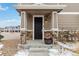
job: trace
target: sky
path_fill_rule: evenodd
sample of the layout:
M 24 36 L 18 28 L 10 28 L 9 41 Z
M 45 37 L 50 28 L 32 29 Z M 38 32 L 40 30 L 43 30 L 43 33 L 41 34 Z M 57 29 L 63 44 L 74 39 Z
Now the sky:
M 20 25 L 20 18 L 19 14 L 13 6 L 15 4 L 11 3 L 0 3 L 0 28 L 3 28 L 7 26 L 16 26 Z

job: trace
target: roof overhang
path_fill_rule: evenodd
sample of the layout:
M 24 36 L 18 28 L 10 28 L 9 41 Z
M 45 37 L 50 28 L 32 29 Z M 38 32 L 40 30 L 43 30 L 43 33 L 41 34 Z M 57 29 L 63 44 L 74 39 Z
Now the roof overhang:
M 49 9 L 54 10 L 62 10 L 67 6 L 65 5 L 40 5 L 42 4 L 38 5 L 37 4 L 31 5 L 23 5 L 17 4 L 13 6 L 17 9 L 24 9 L 31 10 L 29 9 L 36 10 L 42 9 L 45 10 Z

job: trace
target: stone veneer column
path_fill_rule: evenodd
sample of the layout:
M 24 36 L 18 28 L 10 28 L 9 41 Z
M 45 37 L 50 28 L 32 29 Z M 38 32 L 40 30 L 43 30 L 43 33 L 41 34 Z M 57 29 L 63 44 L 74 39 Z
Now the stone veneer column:
M 21 43 L 24 42 L 22 43 L 26 43 L 26 37 L 27 25 L 27 15 L 26 11 L 21 11 L 21 25 L 20 30 L 21 28 L 21 33 L 22 37 L 21 35 L 22 39 L 21 37 Z

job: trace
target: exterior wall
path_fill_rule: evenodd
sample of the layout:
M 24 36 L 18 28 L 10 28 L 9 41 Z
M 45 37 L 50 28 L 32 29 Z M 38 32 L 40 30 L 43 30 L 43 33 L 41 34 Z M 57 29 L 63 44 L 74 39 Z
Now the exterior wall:
M 32 16 L 28 14 L 27 17 L 27 30 L 28 30 L 26 34 L 27 34 L 26 38 L 28 39 L 26 40 L 31 40 L 32 38 L 33 31 L 32 33 L 33 29 L 33 17 Z M 29 30 L 30 30 L 30 31 L 29 32 Z
M 58 17 L 59 22 L 58 25 L 59 23 L 59 28 L 63 28 L 62 27 L 65 29 L 75 29 L 73 30 L 78 29 L 79 29 L 79 15 L 75 15 L 67 14 L 62 14 L 61 16 L 61 13 Z M 44 29 L 46 30 L 50 30 L 52 25 L 50 24 L 52 24 L 51 21 L 51 15 L 48 17 L 45 16 L 44 19 Z M 28 15 L 27 19 L 28 17 L 27 24 L 27 29 L 29 30 L 33 30 L 33 19 L 32 15 Z
M 46 30 L 50 30 L 52 25 L 51 24 L 51 16 L 47 17 L 45 15 L 44 20 L 44 29 Z M 27 24 L 27 29 L 29 30 L 33 30 L 33 17 L 29 15 L 28 17 Z M 48 21 L 45 21 L 46 20 Z
M 33 37 L 33 15 L 28 15 L 27 18 L 27 28 L 28 32 L 27 30 L 27 36 L 26 36 L 28 40 L 32 39 Z M 52 25 L 51 24 L 51 15 L 47 17 L 45 15 L 44 20 L 44 30 L 50 30 Z M 47 21 L 48 22 L 45 21 L 46 19 Z
M 51 16 L 47 17 L 43 17 L 45 18 L 44 21 L 44 29 L 46 30 L 50 30 L 52 25 L 51 24 Z
M 58 24 L 60 25 L 58 25 L 60 29 L 64 28 L 66 30 L 79 30 L 79 15 L 75 15 L 67 14 L 63 14 L 61 15 L 62 14 L 58 15 L 58 21 L 59 19 Z M 33 28 L 33 15 L 28 15 L 27 18 L 27 29 L 32 31 L 27 31 L 27 36 L 26 36 L 28 40 L 32 39 L 33 37 L 33 30 L 32 32 Z M 52 19 L 51 21 L 51 15 L 47 17 L 45 15 L 44 20 L 44 30 L 51 30 L 52 26 L 52 21 L 51 23 Z M 45 35 L 46 31 L 45 33 L 44 31 L 44 37 Z M 50 32 L 52 31 L 48 31 L 46 32 Z
M 60 28 L 64 27 L 62 28 L 67 29 L 71 30 L 71 29 L 75 30 L 79 30 L 79 15 L 73 15 L 69 14 L 65 14 L 63 15 L 59 15 L 59 19 L 58 17 L 59 23 L 59 28 Z
M 27 20 L 27 30 L 33 30 L 33 17 L 30 15 L 28 15 Z

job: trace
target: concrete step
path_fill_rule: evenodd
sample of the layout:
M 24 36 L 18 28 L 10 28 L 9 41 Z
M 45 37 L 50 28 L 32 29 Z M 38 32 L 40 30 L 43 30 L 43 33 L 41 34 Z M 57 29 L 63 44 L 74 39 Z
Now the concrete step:
M 29 56 L 48 56 L 48 48 L 30 48 L 29 51 Z
M 52 48 L 52 43 L 51 45 L 47 45 L 41 40 L 33 40 L 35 41 L 31 40 L 33 41 L 28 41 L 27 44 L 21 46 L 25 49 L 28 49 L 28 53 L 30 53 L 27 55 L 32 56 L 48 56 L 49 54 L 49 53 L 48 49 L 51 48 Z
M 48 52 L 48 48 L 31 48 L 30 47 L 29 52 Z
M 37 52 L 39 53 L 35 53 L 31 52 L 33 53 L 29 53 L 29 56 L 48 56 L 48 53 L 42 52 L 43 53 Z

